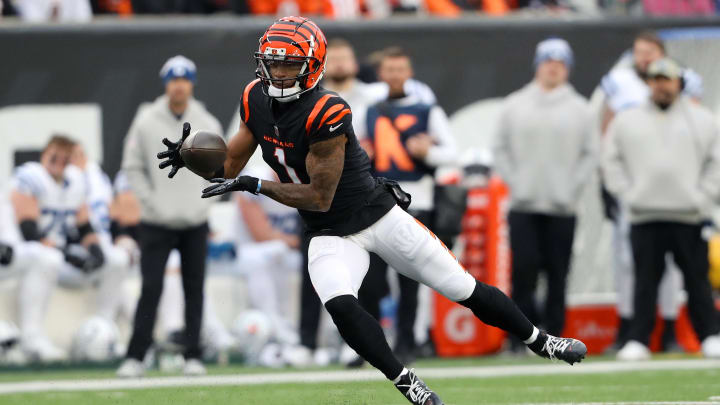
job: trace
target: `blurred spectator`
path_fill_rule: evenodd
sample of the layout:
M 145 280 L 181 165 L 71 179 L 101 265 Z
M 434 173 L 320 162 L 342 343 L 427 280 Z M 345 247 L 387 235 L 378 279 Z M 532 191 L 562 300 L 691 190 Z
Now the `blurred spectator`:
M 649 90 L 645 81 L 647 73 L 647 69 L 650 64 L 666 55 L 664 42 L 657 34 L 651 31 L 644 31 L 637 35 L 634 40 L 631 57 L 631 62 L 629 66 L 619 66 L 611 70 L 607 75 L 603 77 L 600 85 L 606 97 L 602 121 L 602 131 L 605 132 L 614 115 L 625 109 L 645 103 L 648 99 Z
M 410 56 L 398 47 L 385 50 L 378 72 L 380 78 L 388 87 L 388 98 L 367 109 L 367 141 L 364 145 L 372 161 L 374 175 L 399 181 L 402 188 L 412 195 L 412 203 L 408 211 L 421 222 L 432 228 L 434 201 L 434 172 L 437 167 L 454 163 L 457 156 L 455 141 L 451 132 L 447 116 L 440 106 L 425 103 L 415 94 L 406 92 L 406 83 L 414 76 Z M 406 364 L 415 358 L 415 341 L 414 326 L 418 303 L 418 283 L 398 273 L 400 294 L 397 318 L 397 336 L 394 351 Z M 369 270 L 359 292 L 359 299 L 364 308 L 378 320 L 380 316 L 380 300 L 390 292 L 386 280 L 387 264 L 375 254 L 371 254 Z
M 12 181 L 11 200 L 23 239 L 28 242 L 37 241 L 55 251 L 46 253 L 48 258 L 38 261 L 38 271 L 27 272 L 21 281 L 18 293 L 22 346 L 29 358 L 44 361 L 54 361 L 62 359 L 66 354 L 52 344 L 46 335 L 43 326 L 47 308 L 53 289 L 59 280 L 62 285 L 70 287 L 98 285 L 100 289 L 96 311 L 108 319 L 114 316 L 119 292 L 113 289 L 116 284 L 115 258 L 106 258 L 99 238 L 93 227 L 87 202 L 88 193 L 86 178 L 77 166 L 69 165 L 75 142 L 64 136 L 56 135 L 51 138 L 42 152 L 40 162 L 28 162 L 17 168 Z
M 615 115 L 623 111 L 648 103 L 650 91 L 646 82 L 648 68 L 651 63 L 665 56 L 665 47 L 663 42 L 652 30 L 639 33 L 635 38 L 631 55 L 621 58 L 620 64 L 603 77 L 600 86 L 605 96 L 602 121 L 603 134 Z M 613 221 L 613 266 L 617 295 L 617 311 L 620 321 L 615 342 L 610 350 L 617 350 L 626 343 L 633 313 L 634 269 L 632 249 L 630 243 L 630 226 L 626 208 L 613 199 L 603 187 L 602 193 L 606 216 Z M 674 351 L 681 350 L 677 343 L 675 333 L 675 322 L 679 313 L 679 293 L 682 287 L 681 274 L 672 260 L 668 258 L 668 269 L 665 273 L 661 283 L 658 303 L 664 323 L 662 346 L 663 351 Z M 692 85 L 685 91 L 697 90 L 697 80 L 692 80 Z
M 132 11 L 137 14 L 161 14 L 180 13 L 203 14 L 211 13 L 228 7 L 225 0 L 131 0 L 132 4 Z M 116 6 L 110 3 L 110 6 L 121 7 L 119 8 L 128 7 L 121 4 Z M 107 1 L 117 1 L 121 2 L 123 0 L 104 0 Z
M 128 16 L 133 14 L 132 0 L 91 0 L 93 14 L 116 14 L 122 16 Z
M 342 39 L 337 38 L 328 41 L 326 69 L 322 86 L 339 94 L 352 107 L 353 123 L 353 128 L 358 139 L 361 143 L 367 139 L 367 131 L 366 114 L 369 106 L 387 97 L 387 85 L 380 86 L 366 84 L 356 78 L 359 68 L 354 51 L 350 43 Z
M 510 9 L 506 0 L 425 0 L 425 6 L 428 13 L 448 17 L 454 17 L 458 16 L 464 11 L 482 11 L 491 15 L 502 15 L 508 13 Z
M 573 65 L 573 51 L 564 39 L 552 38 L 540 42 L 537 46 L 534 62 L 536 71 L 534 80 L 523 88 L 508 96 L 502 109 L 495 153 L 496 169 L 510 189 L 511 198 L 509 215 L 510 237 L 512 256 L 512 298 L 533 323 L 542 325 L 551 334 L 560 335 L 564 327 L 566 283 L 572 251 L 578 202 L 584 185 L 588 180 L 595 166 L 596 159 L 592 136 L 592 122 L 587 102 L 567 81 Z M 538 275 L 542 268 L 547 276 L 547 291 L 543 313 L 538 315 L 535 299 Z M 513 349 L 526 349 L 520 342 L 513 342 Z
M 165 87 L 165 94 L 159 97 L 148 107 L 139 111 L 133 122 L 127 135 L 122 167 L 141 206 L 141 222 L 139 232 L 141 259 L 142 289 L 135 316 L 133 334 L 129 345 L 126 359 L 118 370 L 120 377 L 136 377 L 145 373 L 142 362 L 151 344 L 158 304 L 163 287 L 164 271 L 171 250 L 175 248 L 180 251 L 185 305 L 185 373 L 189 375 L 205 374 L 205 369 L 199 359 L 201 353 L 199 343 L 202 313 L 208 229 L 207 218 L 210 201 L 197 198 L 187 199 L 187 190 L 200 190 L 208 183 L 186 169 L 178 173 L 173 180 L 168 179 L 164 172 L 157 169 L 157 152 L 162 149 L 162 138 L 179 139 L 182 133 L 183 122 L 188 121 L 197 128 L 203 128 L 215 133 L 221 133 L 220 123 L 192 95 L 196 77 L 196 64 L 182 56 L 175 56 L 167 61 L 159 73 Z
M 713 304 L 708 276 L 708 245 L 701 235 L 702 222 L 708 218 L 714 202 L 720 200 L 720 142 L 717 125 L 711 113 L 704 108 L 682 96 L 682 69 L 674 60 L 663 58 L 650 64 L 647 73 L 651 102 L 621 112 L 610 124 L 603 146 L 602 168 L 608 190 L 628 206 L 631 242 L 635 262 L 634 311 L 628 341 L 618 353 L 620 360 L 640 360 L 649 358 L 649 337 L 654 325 L 658 286 L 665 270 L 666 255 L 670 253 L 682 272 L 688 294 L 688 307 L 695 331 L 702 342 L 702 353 L 708 357 L 720 357 L 720 322 Z
M 99 165 L 88 158 L 82 145 L 76 143 L 71 156 L 71 164 L 81 169 L 86 187 L 86 202 L 89 212 L 89 221 L 99 240 L 99 244 L 104 256 L 104 264 L 97 272 L 90 274 L 67 267 L 60 272 L 59 283 L 63 287 L 78 288 L 97 287 L 97 295 L 95 317 L 88 318 L 75 334 L 71 353 L 75 360 L 83 360 L 92 359 L 97 361 L 114 359 L 117 354 L 108 350 L 93 353 L 94 348 L 85 347 L 87 338 L 84 334 L 96 327 L 116 331 L 115 321 L 125 300 L 124 290 L 119 288 L 130 274 L 139 257 L 138 247 L 134 240 L 120 235 L 113 235 L 112 228 L 113 219 L 111 209 L 114 199 L 114 192 L 112 183 Z M 117 338 L 116 334 L 112 332 L 113 338 Z
M 713 15 L 715 12 L 715 4 L 713 4 L 713 0 L 693 0 L 679 1 L 657 0 L 643 0 L 644 9 L 646 14 L 653 16 L 686 16 L 709 15 Z
M 283 205 L 266 196 L 260 195 L 256 196 L 245 193 L 236 193 L 236 201 L 239 211 L 236 238 L 237 264 L 239 272 L 247 281 L 250 307 L 262 311 L 270 318 L 276 341 L 284 345 L 298 345 L 301 341 L 289 315 L 291 307 L 289 300 L 293 295 L 289 291 L 289 278 L 301 269 L 302 259 L 299 249 L 300 245 L 299 231 L 300 219 L 296 209 Z M 263 179 L 277 181 L 276 176 L 268 166 L 263 165 L 262 169 L 246 170 L 247 174 Z
M 89 0 L 15 0 L 14 5 L 19 15 L 24 21 L 37 23 L 50 21 L 69 22 L 89 22 L 92 18 L 92 12 Z
M 248 11 L 252 14 L 281 16 L 288 15 L 301 15 L 305 16 L 316 15 L 321 15 L 332 19 L 334 15 L 333 1 L 329 0 L 246 0 Z
M 62 264 L 63 256 L 56 248 L 43 243 L 35 238 L 28 238 L 27 228 L 33 224 L 25 222 L 36 214 L 37 207 L 31 207 L 26 211 L 19 211 L 13 202 L 12 189 L 2 180 L 0 191 L 0 281 L 12 278 L 18 279 L 17 296 L 17 307 L 20 329 L 9 323 L 13 331 L 10 343 L 25 343 L 24 352 L 31 355 L 31 360 L 52 361 L 61 359 L 63 354 L 45 335 L 42 328 L 48 299 L 50 295 L 57 269 Z
M 371 84 L 368 90 L 379 101 L 387 98 L 389 90 L 387 83 L 378 80 L 378 72 L 381 63 L 385 56 L 387 49 L 383 49 L 372 52 L 367 58 L 366 62 L 361 65 L 358 72 L 357 77 L 360 81 Z M 420 102 L 431 105 L 435 104 L 437 100 L 433 90 L 426 84 L 414 78 L 410 78 L 404 82 L 404 93 L 417 98 Z

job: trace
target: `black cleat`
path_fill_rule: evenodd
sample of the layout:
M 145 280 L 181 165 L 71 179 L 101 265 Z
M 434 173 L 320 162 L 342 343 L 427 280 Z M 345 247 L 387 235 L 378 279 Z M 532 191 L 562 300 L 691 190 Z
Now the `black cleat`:
M 539 350 L 536 349 L 538 345 L 531 344 L 529 346 L 537 355 L 554 361 L 561 360 L 566 362 L 571 365 L 577 362 L 581 362 L 585 357 L 587 352 L 587 348 L 585 344 L 579 340 L 571 338 L 561 338 L 553 336 L 541 331 L 536 343 L 540 343 L 544 338 L 544 342 Z
M 410 369 L 408 373 L 402 376 L 399 382 L 395 384 L 396 388 L 414 405 L 444 405 L 444 404 L 437 394 L 428 388 L 426 384 L 415 374 L 414 369 Z

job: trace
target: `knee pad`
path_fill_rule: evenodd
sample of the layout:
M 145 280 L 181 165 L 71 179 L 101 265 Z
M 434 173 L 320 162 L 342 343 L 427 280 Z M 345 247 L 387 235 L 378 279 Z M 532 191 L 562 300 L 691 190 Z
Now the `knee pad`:
M 472 294 L 478 284 L 476 280 L 467 272 L 454 272 L 442 282 L 435 286 L 435 289 L 444 296 L 451 300 L 456 302 L 468 299 Z

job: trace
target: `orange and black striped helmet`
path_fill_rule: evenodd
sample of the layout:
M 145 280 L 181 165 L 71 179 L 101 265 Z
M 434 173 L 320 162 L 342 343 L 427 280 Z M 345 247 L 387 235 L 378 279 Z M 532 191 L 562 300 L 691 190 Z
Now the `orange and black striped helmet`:
M 309 19 L 302 17 L 291 16 L 281 18 L 269 27 L 259 41 L 259 48 L 255 55 L 257 64 L 256 75 L 261 81 L 266 94 L 272 97 L 281 98 L 287 98 L 297 96 L 314 88 L 319 82 L 324 74 L 326 59 L 326 39 L 323 33 L 317 25 Z M 280 79 L 273 79 L 270 73 L 270 67 L 277 63 L 296 63 L 301 64 L 300 73 L 294 77 Z M 283 92 L 268 91 L 271 84 L 285 81 L 292 81 L 296 84 L 292 88 L 279 87 L 289 91 L 287 95 Z

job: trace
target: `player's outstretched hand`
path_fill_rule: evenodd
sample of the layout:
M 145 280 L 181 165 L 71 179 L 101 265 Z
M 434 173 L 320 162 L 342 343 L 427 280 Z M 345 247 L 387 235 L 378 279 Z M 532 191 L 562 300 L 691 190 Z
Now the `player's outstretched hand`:
M 249 176 L 241 176 L 234 179 L 214 178 L 209 181 L 213 183 L 218 183 L 208 187 L 203 190 L 202 198 L 207 198 L 223 194 L 234 191 L 246 191 L 255 194 L 259 194 L 260 184 L 261 184 L 258 178 Z
M 172 167 L 168 175 L 169 178 L 173 178 L 180 168 L 184 167 L 185 164 L 180 154 L 180 150 L 185 139 L 189 136 L 191 129 L 190 123 L 186 122 L 183 125 L 183 130 L 181 139 L 177 142 L 172 142 L 166 138 L 161 141 L 168 149 L 157 154 L 157 159 L 166 159 L 159 164 L 159 168 L 163 169 L 171 165 Z

